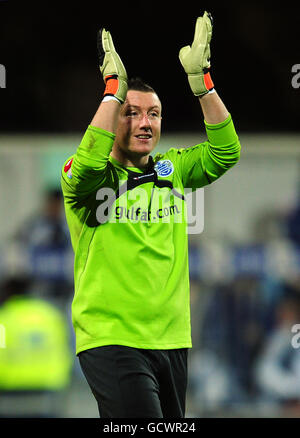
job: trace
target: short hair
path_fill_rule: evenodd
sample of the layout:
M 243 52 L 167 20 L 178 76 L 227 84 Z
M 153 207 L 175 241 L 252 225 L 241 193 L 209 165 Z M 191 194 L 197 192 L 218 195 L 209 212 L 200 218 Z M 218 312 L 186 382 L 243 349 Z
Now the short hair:
M 149 92 L 157 94 L 155 90 L 148 84 L 145 81 L 138 77 L 135 77 L 128 80 L 128 90 L 131 90 L 145 92 Z

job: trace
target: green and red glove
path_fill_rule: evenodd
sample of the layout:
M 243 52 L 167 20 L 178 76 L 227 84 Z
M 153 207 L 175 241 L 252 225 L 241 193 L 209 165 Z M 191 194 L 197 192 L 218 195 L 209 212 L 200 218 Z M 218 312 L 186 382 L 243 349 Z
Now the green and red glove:
M 110 96 L 116 99 L 121 103 L 125 102 L 127 91 L 127 74 L 124 66 L 120 58 L 115 49 L 110 32 L 102 28 L 98 33 L 97 43 L 99 59 L 99 67 L 103 77 L 106 87 L 104 93 L 104 97 Z
M 181 49 L 179 53 L 179 59 L 184 69 L 188 76 L 188 80 L 191 88 L 195 96 L 202 96 L 213 90 L 214 92 L 214 85 L 209 73 L 210 65 L 210 43 L 212 35 L 212 18 L 211 14 L 205 11 L 202 17 L 198 17 L 196 24 L 194 38 L 192 46 L 186 46 Z

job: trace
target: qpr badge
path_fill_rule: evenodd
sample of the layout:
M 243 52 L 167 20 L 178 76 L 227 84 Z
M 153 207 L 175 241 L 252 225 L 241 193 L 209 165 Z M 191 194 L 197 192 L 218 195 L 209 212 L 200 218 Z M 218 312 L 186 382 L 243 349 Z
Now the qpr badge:
M 156 171 L 158 176 L 162 177 L 166 177 L 172 174 L 174 170 L 174 168 L 173 163 L 169 160 L 160 160 L 162 161 L 158 161 L 154 167 Z

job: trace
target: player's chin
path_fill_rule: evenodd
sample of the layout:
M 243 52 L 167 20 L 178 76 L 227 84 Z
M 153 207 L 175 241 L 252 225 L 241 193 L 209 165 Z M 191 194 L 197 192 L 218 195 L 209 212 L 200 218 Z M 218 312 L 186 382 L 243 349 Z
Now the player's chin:
M 154 149 L 155 145 L 152 138 L 147 141 L 141 141 L 137 139 L 135 139 L 135 140 L 131 146 L 131 151 L 138 154 L 145 155 L 150 154 L 153 149 Z

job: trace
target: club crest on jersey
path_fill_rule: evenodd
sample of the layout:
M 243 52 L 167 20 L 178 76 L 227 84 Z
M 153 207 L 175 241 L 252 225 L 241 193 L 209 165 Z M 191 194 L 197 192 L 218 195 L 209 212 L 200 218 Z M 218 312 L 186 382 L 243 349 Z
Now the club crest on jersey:
M 166 177 L 172 174 L 174 170 L 174 168 L 173 163 L 169 160 L 161 160 L 156 163 L 155 167 L 154 167 L 156 171 L 158 176 L 162 177 Z

